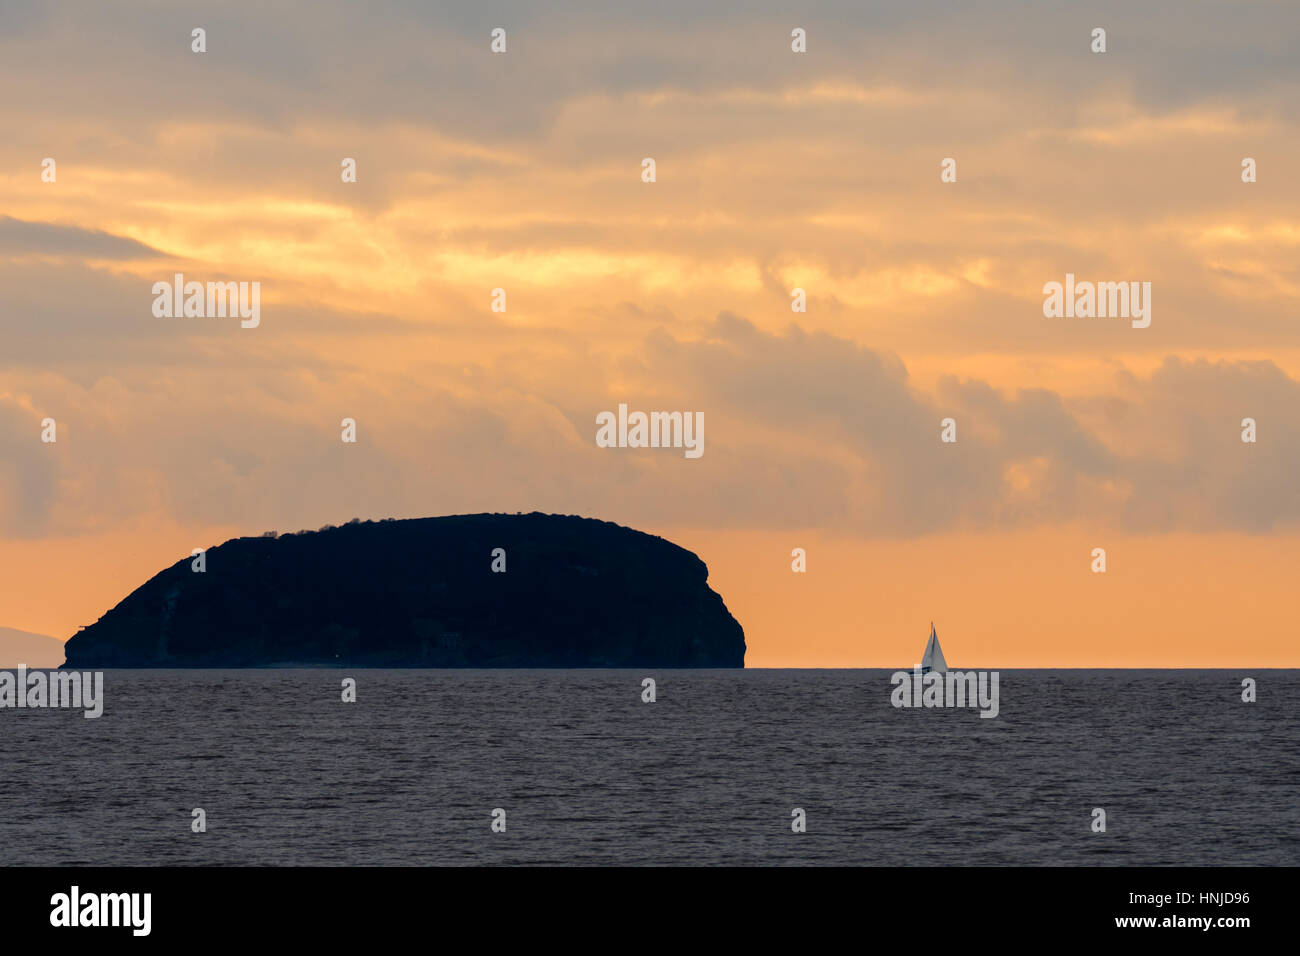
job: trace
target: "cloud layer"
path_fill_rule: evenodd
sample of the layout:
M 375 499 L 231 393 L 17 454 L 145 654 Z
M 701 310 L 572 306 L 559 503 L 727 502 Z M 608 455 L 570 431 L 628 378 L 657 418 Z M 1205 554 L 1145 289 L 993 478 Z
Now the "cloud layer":
M 951 597 L 929 586 L 999 554 L 964 615 L 999 636 L 1011 593 L 1027 622 L 1071 600 L 1096 612 L 1073 636 L 1084 643 L 1113 616 L 1186 606 L 1178 646 L 1199 632 L 1208 661 L 1226 625 L 1167 586 L 1162 604 L 1147 584 L 1177 565 L 1200 595 L 1223 574 L 1209 534 L 1229 536 L 1238 604 L 1268 605 L 1299 539 L 1300 239 L 1300 20 L 1288 4 L 1187 3 L 856 2 L 434 4 L 409 0 L 205 3 L 0 3 L 0 89 L 0 175 L 0 574 L 28 629 L 68 634 L 147 574 L 212 536 L 317 527 L 353 518 L 532 509 L 589 514 L 708 541 L 714 570 L 746 604 L 752 646 L 798 663 L 808 629 L 838 634 L 835 662 L 858 660 L 862 568 L 899 600 L 875 605 L 892 633 Z M 633 409 L 704 412 L 705 454 L 595 447 L 595 415 L 625 402 Z M 1151 282 L 1153 323 L 1042 317 L 1042 286 L 1069 272 L 1084 280 Z M 153 317 L 151 286 L 179 273 L 194 281 L 260 282 L 262 323 Z M 1104 585 L 1080 559 L 1103 532 L 1147 578 L 1128 580 L 1124 608 L 1097 603 Z M 813 555 L 823 607 L 790 590 L 787 554 L 797 538 L 842 556 Z M 1093 27 L 1108 29 L 1108 53 L 1088 51 Z M 489 52 L 489 30 L 508 30 L 506 55 Z M 340 442 L 341 419 L 357 420 L 358 444 Z M 789 51 L 793 27 L 807 29 L 808 53 Z M 1254 620 L 1252 631 L 1285 640 L 1276 621 Z M 44 418 L 58 420 L 58 443 L 39 441 Z M 207 30 L 207 53 L 190 52 L 193 28 Z M 1258 182 L 1240 181 L 1244 157 L 1258 162 Z M 944 418 L 956 420 L 958 442 L 939 442 Z M 1257 421 L 1258 442 L 1241 442 L 1242 419 Z M 357 160 L 357 183 L 340 181 L 343 159 Z M 643 158 L 656 159 L 657 182 L 641 182 Z M 956 160 L 957 182 L 939 181 L 945 157 Z M 805 290 L 807 313 L 791 312 L 793 289 Z M 507 290 L 508 310 L 492 312 L 494 289 Z M 1017 561 L 1052 573 L 1017 576 Z

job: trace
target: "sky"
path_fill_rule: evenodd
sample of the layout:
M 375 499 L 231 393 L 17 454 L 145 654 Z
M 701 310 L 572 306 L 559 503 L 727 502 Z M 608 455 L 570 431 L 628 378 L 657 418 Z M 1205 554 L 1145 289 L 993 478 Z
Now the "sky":
M 748 666 L 912 666 L 934 621 L 952 667 L 1300 667 L 1293 580 L 1300 560 L 1300 16 L 1292 3 L 726 3 L 114 2 L 53 4 L 6 0 L 0 21 L 0 626 L 66 638 L 189 551 L 238 536 L 389 517 L 534 510 L 597 517 L 666 537 L 696 552 L 748 637 Z M 596 415 L 618 408 L 703 412 L 705 453 L 596 446 Z M 1044 316 L 1044 284 L 1078 280 L 1151 283 L 1149 327 L 1116 318 Z M 261 320 L 155 316 L 153 283 L 186 280 L 260 282 Z M 340 441 L 342 419 L 357 421 L 357 442 Z M 506 30 L 506 53 L 490 50 L 495 27 Z M 806 30 L 806 53 L 791 51 L 793 29 Z M 806 312 L 792 312 L 792 289 L 806 290 Z M 206 53 L 192 52 L 194 28 L 206 30 Z M 1242 182 L 1244 158 L 1255 159 L 1257 182 Z

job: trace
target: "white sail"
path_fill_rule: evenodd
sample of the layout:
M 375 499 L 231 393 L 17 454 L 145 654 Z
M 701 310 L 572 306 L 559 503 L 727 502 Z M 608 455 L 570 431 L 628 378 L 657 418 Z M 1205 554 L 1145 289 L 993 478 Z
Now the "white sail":
M 946 672 L 947 668 L 946 661 L 938 641 L 936 633 L 932 622 L 931 633 L 928 639 L 921 665 L 922 673 L 929 671 Z

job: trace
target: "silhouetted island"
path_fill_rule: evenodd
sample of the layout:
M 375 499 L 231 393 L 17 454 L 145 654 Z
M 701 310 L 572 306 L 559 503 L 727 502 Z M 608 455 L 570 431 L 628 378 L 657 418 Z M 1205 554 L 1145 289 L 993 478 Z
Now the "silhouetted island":
M 744 667 L 744 631 L 707 584 L 707 566 L 694 554 L 659 537 L 595 519 L 535 513 L 526 515 L 487 514 L 351 523 L 310 532 L 233 539 L 206 552 L 204 572 L 193 571 L 191 558 L 184 558 L 137 589 L 95 623 L 67 640 L 65 669 L 294 666 L 437 667 Z

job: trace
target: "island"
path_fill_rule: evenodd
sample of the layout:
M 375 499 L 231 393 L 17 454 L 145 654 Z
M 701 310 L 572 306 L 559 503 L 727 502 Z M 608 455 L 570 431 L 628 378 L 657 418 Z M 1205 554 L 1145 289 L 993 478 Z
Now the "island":
M 180 560 L 138 588 L 98 620 L 67 640 L 65 669 L 146 668 L 235 668 L 277 666 L 545 668 L 635 667 L 731 668 L 744 667 L 744 631 L 707 583 L 708 569 L 698 556 L 660 537 L 592 518 L 533 513 L 464 515 L 400 520 L 358 521 L 314 531 L 237 538 Z

